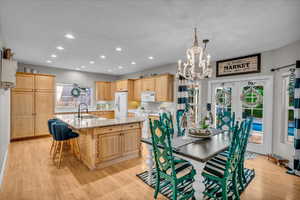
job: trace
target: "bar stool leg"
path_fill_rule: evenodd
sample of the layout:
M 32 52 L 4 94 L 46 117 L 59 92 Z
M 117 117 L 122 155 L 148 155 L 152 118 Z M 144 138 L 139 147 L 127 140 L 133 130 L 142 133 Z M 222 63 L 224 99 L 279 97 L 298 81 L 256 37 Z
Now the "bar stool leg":
M 58 141 L 54 141 L 54 147 L 53 151 L 52 158 L 53 163 L 55 163 L 55 161 L 58 149 L 58 144 L 59 142 Z
M 72 154 L 74 154 L 74 143 L 73 139 L 70 139 L 69 141 L 70 147 L 70 151 L 71 149 Z
M 59 155 L 58 168 L 60 168 L 62 157 L 62 152 L 64 144 L 64 141 L 60 141 L 59 144 L 60 142 L 60 151 Z
M 52 138 L 52 141 L 50 149 L 50 159 L 51 157 L 54 146 L 54 140 Z
M 76 138 L 75 140 L 77 148 L 77 152 L 79 157 L 79 160 L 81 160 L 81 156 L 79 143 L 78 140 L 80 139 Z

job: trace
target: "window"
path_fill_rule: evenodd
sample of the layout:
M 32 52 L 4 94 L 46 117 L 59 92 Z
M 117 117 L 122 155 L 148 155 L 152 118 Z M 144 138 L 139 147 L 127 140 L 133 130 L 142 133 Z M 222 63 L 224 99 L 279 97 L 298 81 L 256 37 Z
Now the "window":
M 232 88 L 230 87 L 220 87 L 216 88 L 216 109 L 215 114 L 218 114 L 216 113 L 224 111 L 228 112 L 231 112 L 232 110 L 231 98 L 232 94 Z
M 242 106 L 242 118 L 245 119 L 248 117 L 252 117 L 253 119 L 251 134 L 249 138 L 249 142 L 257 144 L 263 144 L 263 141 L 264 137 L 263 137 L 265 125 L 264 127 L 264 103 L 263 101 L 265 89 L 263 85 L 255 85 L 253 86 L 247 86 L 243 87 L 243 94 L 244 94 Z
M 93 105 L 92 104 L 92 89 L 90 88 L 85 88 L 85 90 L 81 92 L 79 96 L 77 97 L 72 96 L 71 93 L 71 92 L 74 87 L 74 85 L 72 84 L 67 84 L 57 83 L 56 86 L 56 107 L 70 108 L 74 108 L 75 107 L 79 104 L 81 103 L 85 103 L 89 106 Z
M 294 109 L 293 104 L 294 98 L 292 93 L 288 91 L 289 85 L 289 78 L 290 77 L 286 76 L 284 78 L 284 88 L 283 86 L 284 92 L 283 90 L 284 98 L 284 106 L 285 118 L 284 123 L 285 121 L 284 128 L 285 126 L 284 137 L 286 142 L 292 143 L 294 140 L 294 133 L 295 129 L 294 120 Z

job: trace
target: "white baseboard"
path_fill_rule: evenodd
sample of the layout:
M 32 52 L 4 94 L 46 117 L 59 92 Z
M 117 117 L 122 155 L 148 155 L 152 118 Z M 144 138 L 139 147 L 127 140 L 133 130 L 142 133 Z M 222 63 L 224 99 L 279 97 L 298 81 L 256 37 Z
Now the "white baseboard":
M 0 166 L 0 190 L 1 188 L 1 187 L 3 179 L 6 166 L 6 162 L 8 157 L 8 150 L 7 150 L 4 155 L 2 166 Z

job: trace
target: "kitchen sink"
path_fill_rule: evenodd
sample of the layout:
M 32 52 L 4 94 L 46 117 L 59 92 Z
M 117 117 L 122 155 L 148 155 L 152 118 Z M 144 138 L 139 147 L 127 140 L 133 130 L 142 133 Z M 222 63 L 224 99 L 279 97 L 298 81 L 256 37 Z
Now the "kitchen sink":
M 88 114 L 84 114 L 83 116 L 82 114 L 80 118 L 83 119 L 96 119 L 99 117 L 97 116 Z M 77 117 L 78 119 L 78 116 Z

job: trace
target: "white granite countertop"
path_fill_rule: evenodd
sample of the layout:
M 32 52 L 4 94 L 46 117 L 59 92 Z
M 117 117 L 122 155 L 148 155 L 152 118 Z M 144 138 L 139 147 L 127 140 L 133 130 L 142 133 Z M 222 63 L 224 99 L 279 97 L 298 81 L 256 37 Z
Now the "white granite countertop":
M 87 118 L 79 118 L 78 119 L 76 114 L 66 114 L 58 115 L 60 114 L 54 116 L 66 123 L 70 126 L 75 129 L 80 129 L 93 128 L 106 126 L 110 126 L 138 122 L 142 122 L 146 119 L 142 117 L 129 117 L 118 119 L 111 119 L 103 118 L 91 115 L 87 114 L 82 115 Z M 89 119 L 88 117 L 92 116 Z

